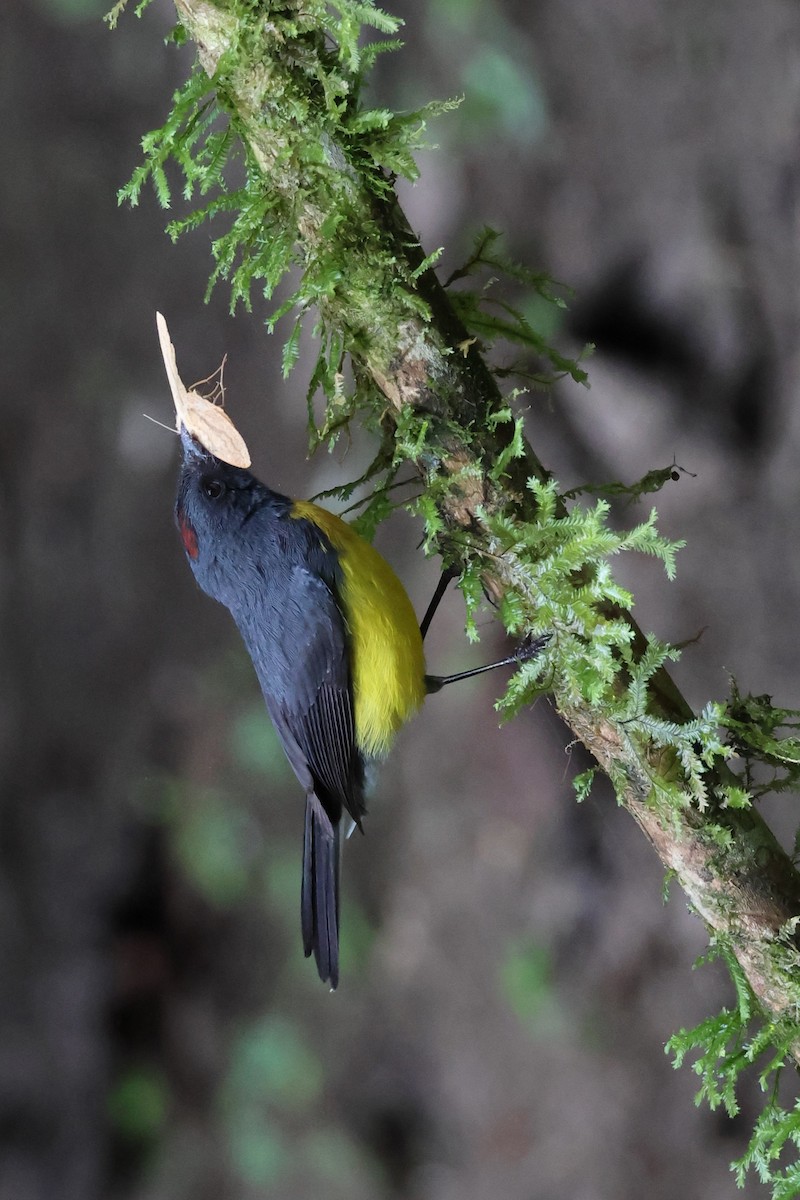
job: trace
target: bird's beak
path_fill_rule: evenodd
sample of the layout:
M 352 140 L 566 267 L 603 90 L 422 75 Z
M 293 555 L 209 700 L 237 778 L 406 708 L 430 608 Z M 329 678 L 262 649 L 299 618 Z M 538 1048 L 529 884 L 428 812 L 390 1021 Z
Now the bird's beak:
M 190 462 L 196 460 L 204 460 L 210 457 L 208 453 L 194 436 L 188 432 L 184 424 L 181 422 L 180 431 L 180 437 L 182 446 L 184 462 Z

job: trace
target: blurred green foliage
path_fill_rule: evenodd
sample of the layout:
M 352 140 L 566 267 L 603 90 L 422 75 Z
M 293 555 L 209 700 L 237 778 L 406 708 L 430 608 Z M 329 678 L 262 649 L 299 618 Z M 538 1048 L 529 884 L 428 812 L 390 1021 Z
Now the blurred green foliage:
M 148 1142 L 154 1141 L 161 1133 L 165 1125 L 169 1103 L 169 1088 L 166 1080 L 161 1072 L 152 1067 L 137 1067 L 129 1070 L 119 1079 L 108 1097 L 108 1109 L 111 1122 L 118 1132 L 131 1141 Z
M 507 1001 L 522 1024 L 532 1031 L 538 1029 L 543 1017 L 547 1014 L 552 997 L 551 968 L 549 952 L 546 948 L 527 939 L 509 941 L 500 971 L 500 982 Z
M 328 1124 L 308 1134 L 304 1146 L 307 1164 L 321 1179 L 326 1181 L 326 1192 L 330 1186 L 336 1188 L 336 1194 L 347 1195 L 348 1186 L 353 1179 L 363 1175 L 366 1165 L 363 1151 L 340 1129 Z M 374 1194 L 378 1195 L 378 1184 L 376 1179 Z
M 376 930 L 369 920 L 361 907 L 349 896 L 345 902 L 341 934 L 340 957 L 343 976 L 352 979 L 363 973 L 374 945 Z
M 428 7 L 430 16 L 442 23 L 447 22 L 453 30 L 460 29 L 470 33 L 481 8 L 493 9 L 494 5 L 491 0 L 487 3 L 482 0 L 432 0 Z
M 300 887 L 300 859 L 301 851 L 300 830 L 298 825 L 298 836 L 296 840 L 271 839 L 268 852 L 263 864 L 262 881 L 262 901 L 270 911 L 278 915 L 293 935 L 297 934 Z
M 248 886 L 249 864 L 253 858 L 251 824 L 246 813 L 231 802 L 230 796 L 211 788 L 200 788 L 195 785 L 182 790 L 182 803 L 174 809 L 171 833 L 173 848 L 183 872 L 208 902 L 223 909 L 241 900 Z
M 488 139 L 506 138 L 519 143 L 530 143 L 544 135 L 548 124 L 547 108 L 543 89 L 525 46 L 520 44 L 519 31 L 510 23 L 494 0 L 435 0 L 429 6 L 427 16 L 429 45 L 447 46 L 448 60 L 457 65 L 459 80 L 464 96 L 458 123 L 450 122 L 447 136 L 456 136 L 472 144 Z
M 259 699 L 253 706 L 240 714 L 233 722 L 230 733 L 230 745 L 235 761 L 247 770 L 274 779 L 278 777 L 282 782 L 290 777 L 291 771 L 274 729 L 267 715 L 263 702 Z
M 532 74 L 527 73 L 508 51 L 497 46 L 481 46 L 462 68 L 462 77 L 467 98 L 464 103 L 465 118 L 475 136 L 497 135 L 499 129 L 508 137 L 521 142 L 529 142 L 542 135 L 548 123 L 543 98 Z
M 271 1186 L 288 1170 L 293 1158 L 283 1127 L 287 1116 L 300 1114 L 317 1101 L 322 1088 L 323 1074 L 321 1063 L 301 1038 L 297 1027 L 288 1018 L 267 1014 L 241 1031 L 236 1037 L 231 1048 L 230 1067 L 220 1093 L 220 1104 L 232 1161 L 236 1171 L 245 1182 L 255 1186 Z
M 243 1030 L 234 1041 L 231 1057 L 231 1064 L 223 1096 L 223 1106 L 228 1107 L 240 1104 L 263 1105 L 276 1104 L 283 1111 L 299 1112 L 317 1100 L 322 1089 L 322 1068 L 320 1062 L 300 1036 L 296 1025 L 285 1017 L 270 1014 Z
M 158 817 L 168 829 L 170 842 L 177 861 L 185 876 L 208 902 L 219 908 L 227 908 L 242 901 L 254 884 L 265 850 L 261 823 L 248 801 L 231 788 L 205 787 L 172 779 L 163 786 L 158 807 Z M 272 781 L 280 788 L 289 780 L 291 773 L 273 728 L 260 700 L 231 719 L 227 738 L 234 762 L 244 769 Z M 289 848 L 283 843 L 272 843 L 267 873 L 280 872 L 281 889 L 271 888 L 263 895 L 273 901 L 286 894 L 284 884 L 289 872 Z M 292 886 L 291 893 L 294 911 L 297 886 Z M 293 863 L 294 874 L 300 868 Z
M 229 1148 L 234 1168 L 243 1181 L 254 1186 L 266 1186 L 272 1184 L 284 1174 L 290 1161 L 290 1155 L 279 1132 L 261 1117 L 257 1111 L 237 1113 L 235 1119 L 227 1121 Z

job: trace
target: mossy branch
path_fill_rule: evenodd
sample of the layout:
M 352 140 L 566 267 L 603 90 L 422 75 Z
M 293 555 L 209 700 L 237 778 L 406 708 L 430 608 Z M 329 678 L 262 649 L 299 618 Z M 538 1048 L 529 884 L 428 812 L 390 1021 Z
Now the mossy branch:
M 674 547 L 657 534 L 654 515 L 624 536 L 609 528 L 605 499 L 586 509 L 561 496 L 534 453 L 481 351 L 488 337 L 501 337 L 536 353 L 546 374 L 586 378 L 581 366 L 549 347 L 519 311 L 481 291 L 447 290 L 435 276 L 435 254 L 427 258 L 395 199 L 393 175 L 415 173 L 413 150 L 419 141 L 427 112 L 400 115 L 362 107 L 363 74 L 387 42 L 364 48 L 358 38 L 364 21 L 391 36 L 399 23 L 367 3 L 284 0 L 175 0 L 181 32 L 197 45 L 200 68 L 179 92 L 169 122 L 145 142 L 147 161 L 123 194 L 134 201 L 148 171 L 164 204 L 170 202 L 165 160 L 171 155 L 183 167 L 187 195 L 219 185 L 234 132 L 244 153 L 246 183 L 231 195 L 222 191 L 199 212 L 172 224 L 175 235 L 210 215 L 230 222 L 213 246 L 217 277 L 231 280 L 233 301 L 248 303 L 251 284 L 258 280 L 268 296 L 290 267 L 301 268 L 297 290 L 275 315 L 315 313 L 321 348 L 309 393 L 314 438 L 330 438 L 358 411 L 384 435 L 374 469 L 387 473 L 373 517 L 384 513 L 389 485 L 402 464 L 411 463 L 425 485 L 418 509 L 427 522 L 427 547 L 459 570 L 469 615 L 485 593 L 515 634 L 554 632 L 544 657 L 520 669 L 503 704 L 513 710 L 547 689 L 565 721 L 590 751 L 741 977 L 783 1052 L 800 1062 L 800 962 L 796 925 L 800 907 L 800 876 L 728 768 L 731 747 L 723 738 L 726 713 L 718 704 L 694 715 L 664 669 L 674 652 L 641 634 L 627 610 L 632 600 L 613 580 L 607 559 L 626 549 L 656 554 L 671 575 Z M 460 283 L 482 265 L 500 268 L 553 303 L 562 303 L 549 281 L 499 260 L 491 231 L 485 231 L 470 262 L 447 283 Z M 664 471 L 629 490 L 634 495 L 663 485 Z M 313 396 L 320 388 L 328 402 L 321 421 L 314 420 Z M 284 353 L 287 370 L 297 354 L 297 323 Z M 349 354 L 356 386 L 348 394 L 341 369 Z M 739 1019 L 751 1020 L 751 1008 L 739 1004 Z

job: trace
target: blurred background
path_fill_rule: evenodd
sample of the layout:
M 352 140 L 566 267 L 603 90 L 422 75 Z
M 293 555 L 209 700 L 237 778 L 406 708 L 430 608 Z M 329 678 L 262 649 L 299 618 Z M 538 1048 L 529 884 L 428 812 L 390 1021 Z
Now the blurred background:
M 304 402 L 311 346 L 286 384 L 279 375 L 281 337 L 267 338 L 259 318 L 230 320 L 222 289 L 205 308 L 209 231 L 172 246 L 150 192 L 135 211 L 116 207 L 116 193 L 138 162 L 140 135 L 160 124 L 192 53 L 163 45 L 173 17 L 164 0 L 111 35 L 99 20 L 109 0 L 5 0 L 0 11 L 3 177 L 0 198 L 2 342 L 0 669 L 0 1200 L 255 1200 L 259 1197 L 439 1200 L 654 1199 L 732 1196 L 729 1161 L 742 1152 L 761 1100 L 755 1080 L 736 1121 L 694 1107 L 695 1076 L 672 1071 L 663 1043 L 732 998 L 723 971 L 691 968 L 707 939 L 676 888 L 663 904 L 661 865 L 604 785 L 576 807 L 570 778 L 590 764 L 545 702 L 503 729 L 492 706 L 504 682 L 490 675 L 435 698 L 403 734 L 379 784 L 366 833 L 346 846 L 342 985 L 331 996 L 301 954 L 298 913 L 302 801 L 268 724 L 253 674 L 229 617 L 196 590 L 171 523 L 177 444 L 142 415 L 173 421 L 152 315 L 166 313 L 185 380 L 207 377 L 227 351 L 228 403 L 253 452 L 256 471 L 276 488 L 304 496 L 358 475 L 371 449 L 362 440 L 307 461 Z M 399 107 L 464 94 L 462 108 L 435 123 L 420 182 L 402 198 L 427 250 L 446 245 L 445 270 L 461 261 L 484 222 L 506 231 L 510 253 L 575 288 L 570 312 L 529 311 L 565 351 L 595 341 L 590 391 L 572 385 L 525 398 L 531 442 L 564 486 L 639 476 L 674 459 L 688 472 L 657 498 L 666 534 L 688 539 L 673 586 L 654 561 L 619 563 L 642 626 L 676 642 L 696 637 L 674 672 L 693 705 L 726 695 L 730 670 L 743 688 L 799 705 L 798 392 L 800 9 L 784 0 L 669 0 L 395 0 L 409 48 L 382 62 L 374 94 Z M 454 590 L 430 633 L 429 666 L 440 673 L 488 659 L 506 649 L 488 615 L 478 648 L 463 641 L 463 605 Z M 438 573 L 415 549 L 420 531 L 400 515 L 378 539 L 422 612 Z M 793 799 L 783 797 L 768 813 L 786 841 L 791 837 Z

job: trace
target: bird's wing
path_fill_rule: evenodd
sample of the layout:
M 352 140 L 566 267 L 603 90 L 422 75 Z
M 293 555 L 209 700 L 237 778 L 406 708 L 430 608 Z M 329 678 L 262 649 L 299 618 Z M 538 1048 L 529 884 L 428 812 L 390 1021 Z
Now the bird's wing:
M 293 568 L 282 643 L 293 654 L 288 680 L 273 718 L 293 767 L 307 789 L 301 897 L 301 923 L 305 955 L 314 954 L 320 978 L 336 988 L 338 981 L 340 828 L 343 805 L 358 824 L 364 812 L 362 763 L 356 749 L 349 656 L 345 621 L 334 594 L 325 581 L 305 567 Z
M 311 774 L 315 792 L 332 821 L 337 822 L 343 805 L 357 823 L 364 813 L 362 767 L 355 743 L 355 729 L 346 624 L 332 589 L 321 578 L 303 566 L 293 568 L 281 636 L 286 673 L 283 685 L 276 687 L 276 679 L 271 681 L 270 709 L 289 758 L 300 780 L 305 783 L 303 767 Z

